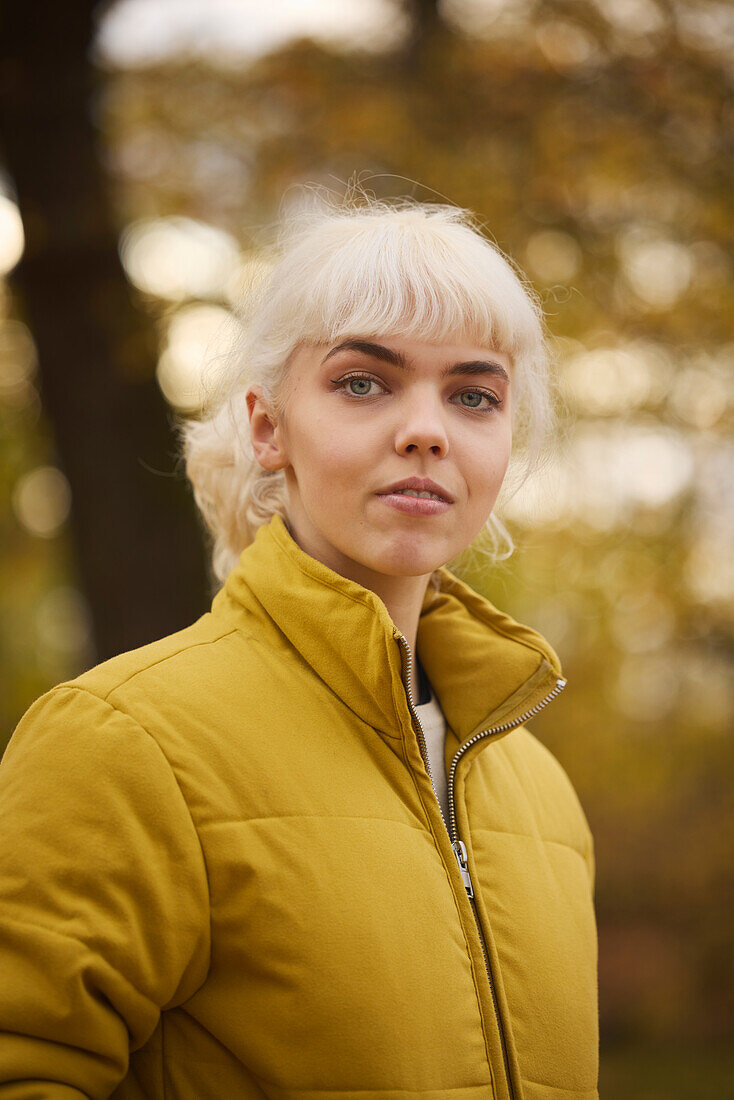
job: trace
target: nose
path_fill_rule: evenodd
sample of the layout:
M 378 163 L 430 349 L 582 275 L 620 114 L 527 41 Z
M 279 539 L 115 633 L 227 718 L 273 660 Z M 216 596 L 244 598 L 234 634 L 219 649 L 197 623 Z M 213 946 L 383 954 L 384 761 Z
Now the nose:
M 420 397 L 414 395 L 410 401 L 402 403 L 398 414 L 399 420 L 395 434 L 395 444 L 397 452 L 402 454 L 416 452 L 425 453 L 432 452 L 439 457 L 445 457 L 449 450 L 449 442 L 441 411 L 440 398 L 426 394 Z

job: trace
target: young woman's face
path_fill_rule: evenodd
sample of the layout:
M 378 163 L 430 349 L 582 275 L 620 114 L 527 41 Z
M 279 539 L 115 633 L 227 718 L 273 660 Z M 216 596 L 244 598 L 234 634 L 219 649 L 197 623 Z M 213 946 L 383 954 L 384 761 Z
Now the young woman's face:
M 339 573 L 364 581 L 367 574 L 423 576 L 453 559 L 470 544 L 488 519 L 506 473 L 511 447 L 511 368 L 506 354 L 466 344 L 435 345 L 411 339 L 373 337 L 325 346 L 301 347 L 292 359 L 285 417 L 270 435 L 264 418 L 253 417 L 255 392 L 248 395 L 253 442 L 259 462 L 271 468 L 284 468 L 289 496 L 289 519 L 301 548 Z M 445 503 L 386 493 L 407 478 L 431 479 Z M 257 442 L 270 438 L 269 448 Z

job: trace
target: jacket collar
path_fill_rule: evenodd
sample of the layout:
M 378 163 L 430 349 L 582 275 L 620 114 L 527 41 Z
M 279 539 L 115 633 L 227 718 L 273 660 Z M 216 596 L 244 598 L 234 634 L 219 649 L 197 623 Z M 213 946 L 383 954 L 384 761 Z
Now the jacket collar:
M 370 590 L 330 569 L 300 549 L 279 513 L 258 529 L 254 542 L 245 549 L 212 604 L 212 613 L 225 616 L 254 639 L 269 637 L 286 642 L 360 719 L 389 736 L 399 736 L 407 705 L 403 675 L 405 645 L 382 600 Z M 562 674 L 557 655 L 541 635 L 507 616 L 445 568 L 441 568 L 441 591 L 428 586 L 417 631 L 417 651 L 448 724 L 461 742 L 485 729 L 516 720 L 548 695 Z

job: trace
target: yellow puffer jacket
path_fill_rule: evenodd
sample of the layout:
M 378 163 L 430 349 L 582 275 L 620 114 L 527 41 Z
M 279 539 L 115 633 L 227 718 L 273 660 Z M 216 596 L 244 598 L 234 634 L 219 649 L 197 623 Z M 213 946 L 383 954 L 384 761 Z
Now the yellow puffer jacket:
M 561 765 L 522 725 L 563 687 L 557 656 L 541 636 L 509 618 L 444 569 L 441 592 L 427 590 L 416 648 L 449 725 L 445 754 L 452 813 L 447 829 L 423 759 L 419 725 L 406 696 L 409 648 L 376 595 L 302 552 L 280 516 L 274 517 L 245 551 L 206 615 L 174 635 L 106 662 L 39 698 L 20 722 L 0 768 L 0 1099 L 62 1100 L 113 1095 L 120 1100 L 370 1100 L 589 1100 L 597 1096 L 597 984 L 592 839 L 576 795 Z

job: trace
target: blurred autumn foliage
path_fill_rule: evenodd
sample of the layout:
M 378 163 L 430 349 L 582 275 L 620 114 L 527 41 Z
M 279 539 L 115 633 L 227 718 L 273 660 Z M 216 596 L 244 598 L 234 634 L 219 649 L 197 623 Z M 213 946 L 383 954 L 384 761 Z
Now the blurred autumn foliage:
M 603 1056 L 609 1050 L 608 1096 L 731 1096 L 731 1063 L 704 1061 L 696 1074 L 681 1050 L 724 1042 L 734 1025 L 731 814 L 734 600 L 734 370 L 732 9 L 723 4 L 667 0 L 395 2 L 395 35 L 383 45 L 299 39 L 241 62 L 191 51 L 144 64 L 119 64 L 99 46 L 79 108 L 95 121 L 96 163 L 111 231 L 110 292 L 92 322 L 108 332 L 103 358 L 123 391 L 196 415 L 199 370 L 231 313 L 251 264 L 262 255 L 281 200 L 298 201 L 297 183 L 321 183 L 339 191 L 355 173 L 375 194 L 452 202 L 477 211 L 490 236 L 527 271 L 545 306 L 567 415 L 558 451 L 538 478 L 504 506 L 519 548 L 513 558 L 488 572 L 467 554 L 454 567 L 498 605 L 545 633 L 562 657 L 569 687 L 532 727 L 560 759 L 576 785 L 596 839 Z M 140 601 L 139 588 L 125 588 L 121 562 L 145 542 L 150 588 L 183 572 L 183 536 L 169 544 L 155 535 L 158 501 L 183 487 L 165 414 L 151 417 L 147 436 L 120 455 L 156 453 L 145 490 L 123 485 L 131 461 L 108 466 L 125 428 L 103 406 L 115 399 L 109 383 L 84 391 L 81 405 L 44 408 L 36 392 L 36 338 L 44 393 L 53 390 L 33 321 L 50 308 L 21 274 L 6 282 L 0 331 L 0 482 L 3 492 L 0 592 L 3 727 L 8 731 L 36 694 L 111 650 L 133 644 L 107 614 L 102 651 L 98 642 L 105 588 L 116 587 L 122 604 Z M 76 526 L 89 451 L 69 470 L 58 440 L 67 438 L 70 457 L 98 415 L 106 430 L 95 451 L 95 504 L 82 539 Z M 643 1058 L 633 1077 L 615 1076 L 613 1051 L 622 1043 L 678 1048 L 663 1087 Z M 98 536 L 120 490 L 129 507 L 155 483 L 143 525 L 120 522 L 109 537 Z M 83 323 L 89 315 L 89 283 L 68 286 L 64 301 Z M 194 554 L 181 588 L 204 610 L 199 560 Z M 138 644 L 167 630 L 162 616 L 134 622 Z M 12 159 L 17 140 L 5 142 L 22 212 L 24 192 Z M 61 359 L 54 375 L 63 387 L 70 378 Z M 124 301 L 128 320 L 122 328 L 113 304 Z M 73 149 L 63 170 L 74 180 Z M 126 278 L 114 251 L 117 234 Z

